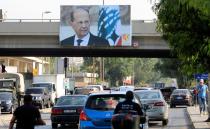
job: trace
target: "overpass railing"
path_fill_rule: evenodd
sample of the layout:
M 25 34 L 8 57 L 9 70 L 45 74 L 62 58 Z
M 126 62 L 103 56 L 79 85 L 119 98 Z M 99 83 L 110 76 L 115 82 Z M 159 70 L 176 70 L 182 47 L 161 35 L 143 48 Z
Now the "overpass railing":
M 0 19 L 0 22 L 60 22 L 60 19 Z
M 0 22 L 60 22 L 60 19 L 0 19 Z M 131 20 L 135 22 L 148 23 L 155 23 L 156 21 L 156 19 L 152 19 L 154 20 Z

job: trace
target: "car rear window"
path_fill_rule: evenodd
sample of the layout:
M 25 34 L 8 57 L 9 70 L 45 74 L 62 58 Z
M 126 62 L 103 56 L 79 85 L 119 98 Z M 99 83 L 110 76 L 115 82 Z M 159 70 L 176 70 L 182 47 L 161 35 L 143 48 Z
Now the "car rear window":
M 174 90 L 172 94 L 187 94 L 187 90 Z
M 58 106 L 63 105 L 84 105 L 86 100 L 86 97 L 84 96 L 65 96 L 60 98 L 59 98 L 56 104 L 56 105 L 60 105 Z
M 136 93 L 140 98 L 141 99 L 159 99 L 160 97 L 160 96 L 159 92 L 136 92 Z
M 116 106 L 119 102 L 121 102 L 125 100 L 125 95 L 96 95 L 94 96 L 90 96 L 88 100 L 87 101 L 86 107 L 87 109 L 102 110 L 114 110 Z

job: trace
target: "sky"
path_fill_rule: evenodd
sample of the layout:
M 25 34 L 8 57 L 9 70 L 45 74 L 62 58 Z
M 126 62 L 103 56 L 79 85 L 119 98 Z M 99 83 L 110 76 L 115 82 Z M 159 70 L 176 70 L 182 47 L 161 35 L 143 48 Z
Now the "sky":
M 131 20 L 152 20 L 156 18 L 156 16 L 151 9 L 152 4 L 151 4 L 150 0 L 0 0 L 0 9 L 2 9 L 3 13 L 7 19 L 42 19 L 42 15 L 44 20 L 45 19 L 60 19 L 60 6 L 63 5 L 103 5 L 103 1 L 105 6 L 106 5 L 131 5 Z M 46 10 L 52 13 L 45 14 Z

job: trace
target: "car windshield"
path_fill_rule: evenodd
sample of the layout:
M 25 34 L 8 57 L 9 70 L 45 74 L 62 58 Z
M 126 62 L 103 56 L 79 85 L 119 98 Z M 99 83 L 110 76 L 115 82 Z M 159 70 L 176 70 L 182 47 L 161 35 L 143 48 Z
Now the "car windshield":
M 125 100 L 125 95 L 96 95 L 89 97 L 89 98 L 87 102 L 86 106 L 88 109 L 99 110 L 114 110 L 116 106 L 119 102 L 121 102 Z
M 34 88 L 35 87 L 47 87 L 49 91 L 52 91 L 52 85 L 50 84 L 45 83 L 47 84 L 44 83 L 40 83 L 38 84 L 32 84 Z
M 0 100 L 11 100 L 12 96 L 12 93 L 0 93 Z
M 41 89 L 27 89 L 25 93 L 28 94 L 43 94 L 43 90 Z
M 79 88 L 75 89 L 74 95 L 75 94 L 81 94 L 88 95 L 90 93 L 91 89 L 85 88 Z
M 56 105 L 60 105 L 58 106 L 63 105 L 74 105 L 72 106 L 80 105 L 84 105 L 86 101 L 86 97 L 84 96 L 64 96 L 60 98 L 59 98 L 56 104 Z
M 136 93 L 140 98 L 141 99 L 159 99 L 160 97 L 160 96 L 159 92 L 136 92 Z

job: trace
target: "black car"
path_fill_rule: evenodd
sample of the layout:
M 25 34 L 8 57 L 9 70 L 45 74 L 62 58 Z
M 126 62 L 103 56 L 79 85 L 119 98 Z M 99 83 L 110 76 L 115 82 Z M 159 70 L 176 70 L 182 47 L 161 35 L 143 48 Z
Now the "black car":
M 170 107 L 173 108 L 171 107 L 176 107 L 178 105 L 183 105 L 192 106 L 194 103 L 193 98 L 189 90 L 187 89 L 177 89 L 173 91 L 170 98 Z
M 8 91 L 3 91 L 5 92 L 0 92 L 0 99 L 1 105 L 0 103 L 1 107 L 0 105 L 1 109 L 1 112 L 6 112 L 13 113 L 14 110 L 18 107 L 18 103 L 17 99 L 13 93 Z
M 77 125 L 79 122 L 79 117 L 80 113 L 82 110 L 85 104 L 87 97 L 86 95 L 70 95 L 66 96 L 62 96 L 58 99 L 57 103 L 53 106 L 51 112 L 51 116 L 52 128 L 57 128 L 58 124 L 65 125 L 67 124 L 71 126 L 77 126 Z
M 44 108 L 46 106 L 48 108 L 50 107 L 51 103 L 50 97 L 47 87 L 32 87 L 27 89 L 26 88 L 25 94 L 29 94 L 32 95 L 32 101 L 33 105 L 38 106 L 39 106 L 40 109 Z

